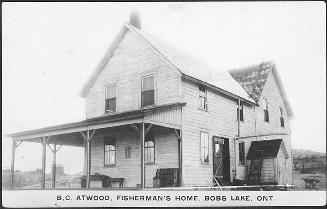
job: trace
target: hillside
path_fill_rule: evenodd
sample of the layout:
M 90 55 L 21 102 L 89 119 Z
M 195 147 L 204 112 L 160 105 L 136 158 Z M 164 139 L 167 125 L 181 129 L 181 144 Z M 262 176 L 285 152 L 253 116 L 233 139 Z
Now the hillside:
M 326 153 L 317 152 L 309 150 L 294 149 L 293 151 L 292 149 L 293 163 L 293 169 L 294 171 L 298 171 L 302 173 L 326 173 Z
M 293 158 L 302 157 L 308 157 L 313 156 L 326 157 L 326 153 L 318 152 L 310 150 L 298 149 L 292 149 L 292 154 Z

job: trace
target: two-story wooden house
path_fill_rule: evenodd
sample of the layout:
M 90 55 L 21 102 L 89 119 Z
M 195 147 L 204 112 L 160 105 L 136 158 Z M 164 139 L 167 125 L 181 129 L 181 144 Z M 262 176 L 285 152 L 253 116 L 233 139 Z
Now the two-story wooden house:
M 87 115 L 84 121 L 22 132 L 9 135 L 13 140 L 13 157 L 15 153 L 15 148 L 23 141 L 41 142 L 43 146 L 43 169 L 42 188 L 45 188 L 45 159 L 46 145 L 50 146 L 55 156 L 59 145 L 78 146 L 85 147 L 85 165 L 86 187 L 90 187 L 93 175 L 97 173 L 108 176 L 113 179 L 123 179 L 123 187 L 154 187 L 154 176 L 159 177 L 161 186 L 211 186 L 217 182 L 224 185 L 236 179 L 248 182 L 249 176 L 254 175 L 255 167 L 260 169 L 259 183 L 292 184 L 292 165 L 290 131 L 290 121 L 292 113 L 274 63 L 269 62 L 243 69 L 221 72 L 211 68 L 159 41 L 133 25 L 126 23 L 122 27 L 95 71 L 83 87 L 80 95 L 85 98 Z M 14 160 L 11 168 L 14 170 Z

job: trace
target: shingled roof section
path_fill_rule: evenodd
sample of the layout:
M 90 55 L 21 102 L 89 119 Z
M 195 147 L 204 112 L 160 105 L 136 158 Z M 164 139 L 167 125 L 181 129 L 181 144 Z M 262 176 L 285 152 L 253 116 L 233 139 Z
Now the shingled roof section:
M 265 85 L 267 79 L 270 73 L 274 66 L 275 65 L 271 62 L 263 62 L 263 63 L 244 68 L 238 69 L 229 70 L 229 72 L 234 79 L 242 86 L 252 99 L 258 102 L 260 98 Z
M 263 153 L 263 157 L 266 158 L 276 158 L 279 151 L 280 147 L 283 151 L 286 159 L 287 157 L 288 159 L 288 155 L 284 144 L 282 139 L 277 139 L 275 140 L 270 140 L 254 141 L 252 142 L 247 155 L 247 160 L 257 159 L 261 158 L 260 157 L 261 150 Z

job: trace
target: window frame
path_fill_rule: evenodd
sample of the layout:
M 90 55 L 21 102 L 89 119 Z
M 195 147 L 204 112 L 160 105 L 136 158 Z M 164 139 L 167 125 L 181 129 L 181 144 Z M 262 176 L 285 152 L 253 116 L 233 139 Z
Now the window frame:
M 240 141 L 238 142 L 239 150 L 238 148 L 239 154 L 239 159 L 238 157 L 239 162 L 239 166 L 245 166 L 246 164 L 245 148 L 245 143 L 244 141 Z M 241 153 L 241 148 L 240 146 L 242 143 L 242 151 Z M 243 158 L 243 162 L 242 160 Z
M 104 136 L 104 143 L 103 141 L 104 147 L 104 167 L 115 167 L 117 162 L 117 137 L 115 135 L 112 135 L 108 136 Z M 114 141 L 114 146 L 115 150 L 106 150 L 106 145 L 112 145 L 110 144 L 105 144 L 108 143 L 110 141 Z M 115 155 L 114 160 L 115 158 L 114 164 L 110 164 L 110 156 L 110 152 L 114 152 L 114 157 Z M 108 164 L 106 164 L 106 152 L 108 152 L 109 153 L 108 155 L 109 157 Z
M 268 100 L 265 98 L 263 98 L 263 102 L 264 100 L 263 104 L 264 108 L 263 106 L 264 114 L 264 121 L 269 123 L 269 115 Z
M 207 87 L 205 85 L 201 84 L 198 85 L 199 99 L 199 109 L 206 111 L 208 111 L 208 107 L 207 92 Z M 202 107 L 201 97 L 202 98 L 204 98 L 205 104 L 205 108 Z M 204 92 L 199 89 L 202 87 L 204 88 Z M 203 93 L 204 95 L 201 94 Z
M 131 157 L 131 153 L 132 147 L 130 146 L 125 146 L 125 159 L 129 159 L 133 158 Z
M 282 107 L 279 107 L 280 115 L 280 124 L 282 128 L 285 128 L 285 122 L 284 118 L 283 109 Z
M 244 122 L 244 103 L 242 102 L 240 102 L 240 108 L 241 106 L 240 111 L 240 122 Z M 237 120 L 238 122 L 238 117 L 239 111 L 238 110 L 239 108 L 237 103 Z
M 205 165 L 209 164 L 210 159 L 208 158 L 210 158 L 209 149 L 210 145 L 209 144 L 210 142 L 209 137 L 209 133 L 205 131 L 200 131 L 200 158 L 201 164 L 205 164 Z M 208 147 L 202 146 L 202 134 L 206 134 L 207 136 L 207 143 Z M 207 152 L 207 161 L 204 160 L 204 156 L 205 158 L 203 151 L 205 148 Z M 206 144 L 204 143 L 203 143 L 204 145 Z
M 155 134 L 152 132 L 151 132 L 145 137 L 144 146 L 144 163 L 147 165 L 155 164 L 156 160 L 156 151 Z M 153 148 L 153 161 L 147 161 L 148 157 L 147 153 L 149 152 L 147 151 L 149 148 L 151 152 L 151 148 Z M 153 142 L 153 146 L 147 146 L 147 142 L 149 142 L 149 141 Z
M 118 84 L 116 83 L 107 83 L 109 84 L 105 84 L 104 89 L 105 106 L 105 114 L 108 114 L 117 112 L 118 108 Z M 107 98 L 107 87 L 109 87 L 110 86 L 116 86 L 116 88 L 115 97 L 112 98 Z M 107 100 L 113 99 L 114 98 L 115 98 L 115 111 L 113 111 L 109 109 L 107 111 Z
M 154 106 L 156 103 L 156 82 L 155 75 L 153 74 L 149 74 L 141 76 L 141 108 L 147 107 L 150 106 Z M 153 89 L 151 90 L 143 91 L 143 80 L 144 78 L 151 77 L 152 76 L 153 78 Z M 151 92 L 149 91 L 153 91 L 153 104 L 151 104 L 143 105 L 143 93 L 147 92 Z

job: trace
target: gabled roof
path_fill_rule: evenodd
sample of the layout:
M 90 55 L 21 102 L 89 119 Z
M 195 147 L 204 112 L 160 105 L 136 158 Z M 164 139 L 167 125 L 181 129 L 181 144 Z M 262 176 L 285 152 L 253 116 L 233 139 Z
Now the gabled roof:
M 286 148 L 282 139 L 277 139 L 275 140 L 269 140 L 255 141 L 251 142 L 251 145 L 248 152 L 247 156 L 247 160 L 258 159 L 260 158 L 261 151 L 262 151 L 263 157 L 266 158 L 273 158 L 277 157 L 277 154 L 281 148 L 284 153 L 285 158 L 288 158 L 288 154 L 286 150 Z
M 286 107 L 287 112 L 290 118 L 293 118 L 293 112 L 291 108 L 289 103 L 279 75 L 274 62 L 263 62 L 262 63 L 243 68 L 229 70 L 229 72 L 234 79 L 241 85 L 254 101 L 257 102 L 260 100 L 261 96 L 267 80 L 271 72 L 275 75 L 276 81 L 279 88 Z
M 233 96 L 237 97 L 252 103 L 255 103 L 253 99 L 249 97 L 245 90 L 235 81 L 229 73 L 223 71 L 219 71 L 203 63 L 188 55 L 184 52 L 181 52 L 175 48 L 154 38 L 150 35 L 141 30 L 134 27 L 127 23 L 126 23 L 116 38 L 99 65 L 96 70 L 91 77 L 84 86 L 81 92 L 81 96 L 85 96 L 88 90 L 93 84 L 100 73 L 112 55 L 117 46 L 122 39 L 125 32 L 128 30 L 132 31 L 136 35 L 153 49 L 155 53 L 159 54 L 163 58 L 168 62 L 183 75 L 186 75 L 199 80 L 203 82 L 216 87 L 224 92 L 224 91 L 228 92 Z

